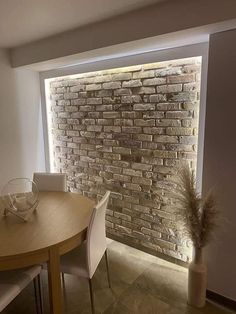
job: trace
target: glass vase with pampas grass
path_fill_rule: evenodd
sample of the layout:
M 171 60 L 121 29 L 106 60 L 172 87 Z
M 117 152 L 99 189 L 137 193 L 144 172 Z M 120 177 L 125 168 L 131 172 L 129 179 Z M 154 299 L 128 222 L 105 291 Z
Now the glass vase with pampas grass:
M 207 277 L 207 269 L 203 259 L 203 249 L 210 241 L 218 224 L 218 212 L 216 208 L 216 202 L 212 191 L 209 191 L 205 197 L 203 197 L 197 192 L 195 175 L 188 165 L 182 165 L 177 174 L 176 187 L 174 194 L 176 199 L 176 203 L 178 210 L 178 217 L 182 224 L 182 234 L 191 240 L 193 245 L 193 259 L 189 266 L 188 287 L 188 303 L 196 307 L 201 307 L 205 306 Z

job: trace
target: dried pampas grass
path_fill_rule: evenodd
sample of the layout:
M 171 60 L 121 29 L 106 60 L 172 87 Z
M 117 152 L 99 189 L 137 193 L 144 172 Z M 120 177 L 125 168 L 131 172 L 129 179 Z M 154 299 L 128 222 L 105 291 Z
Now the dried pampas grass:
M 214 231 L 217 225 L 218 215 L 216 208 L 216 203 L 212 191 L 209 192 L 206 197 L 202 198 L 196 190 L 196 184 L 194 172 L 190 170 L 189 165 L 185 165 L 180 168 L 177 175 L 176 188 L 174 193 L 178 206 L 178 213 L 180 218 L 183 222 L 183 229 L 186 236 L 192 240 L 193 244 L 196 248 L 201 248 L 205 246 L 209 242 Z

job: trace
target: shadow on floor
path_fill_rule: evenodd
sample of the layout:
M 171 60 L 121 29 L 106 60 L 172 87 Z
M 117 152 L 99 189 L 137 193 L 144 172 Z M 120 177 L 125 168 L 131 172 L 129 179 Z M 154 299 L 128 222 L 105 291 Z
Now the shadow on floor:
M 112 289 L 109 289 L 106 274 L 105 259 L 102 260 L 93 278 L 93 284 L 95 300 L 96 313 L 113 314 L 220 314 L 234 313 L 219 307 L 208 301 L 204 309 L 198 310 L 186 305 L 187 287 L 187 271 L 186 269 L 155 257 L 120 243 L 108 239 L 108 250 Z M 70 314 L 90 314 L 91 310 L 89 292 L 89 288 L 87 280 L 68 275 L 65 275 L 65 313 Z M 35 309 L 33 287 L 30 284 L 1 314 L 35 314 Z M 47 280 L 47 274 L 44 270 L 42 274 L 45 314 L 50 314 L 49 308 Z

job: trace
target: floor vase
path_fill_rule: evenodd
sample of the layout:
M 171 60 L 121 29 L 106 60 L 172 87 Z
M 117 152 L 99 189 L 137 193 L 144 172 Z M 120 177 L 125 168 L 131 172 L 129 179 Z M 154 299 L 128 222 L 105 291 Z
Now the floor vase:
M 200 249 L 195 249 L 194 252 L 193 260 L 190 264 L 189 266 L 188 277 L 188 304 L 195 307 L 199 308 L 204 307 L 206 299 L 207 274 L 207 269 L 205 263 L 204 265 L 203 256 L 203 251 L 200 247 Z

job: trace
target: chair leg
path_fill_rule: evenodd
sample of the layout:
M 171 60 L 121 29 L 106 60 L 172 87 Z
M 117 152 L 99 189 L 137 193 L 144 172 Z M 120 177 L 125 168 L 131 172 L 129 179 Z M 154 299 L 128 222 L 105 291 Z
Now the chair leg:
M 110 288 L 111 288 L 111 284 L 110 277 L 109 269 L 108 256 L 107 251 L 106 249 L 105 254 L 106 266 L 107 272 L 107 276 L 109 287 Z
M 43 302 L 42 293 L 41 278 L 40 274 L 35 277 L 33 283 L 34 281 L 34 289 L 35 297 L 36 309 L 36 313 L 39 314 L 43 314 Z
M 89 284 L 90 294 L 91 304 L 92 314 L 95 314 L 94 301 L 93 291 L 92 286 L 92 281 L 89 277 Z

